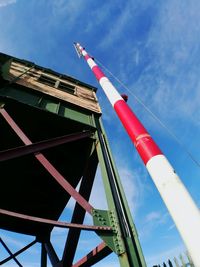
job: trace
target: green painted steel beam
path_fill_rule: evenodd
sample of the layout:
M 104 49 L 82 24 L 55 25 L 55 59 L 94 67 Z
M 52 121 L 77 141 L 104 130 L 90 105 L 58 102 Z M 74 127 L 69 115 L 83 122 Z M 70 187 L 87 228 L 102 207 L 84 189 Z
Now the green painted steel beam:
M 118 255 L 121 267 L 127 267 L 125 266 L 134 267 L 145 267 L 146 265 L 136 230 L 125 195 L 115 164 L 112 156 L 106 136 L 105 132 L 103 128 L 101 120 L 99 118 L 93 117 L 94 120 L 99 133 L 96 134 L 96 137 L 99 141 L 97 145 L 97 151 L 99 159 L 104 186 L 109 210 L 113 210 L 116 218 L 115 220 L 119 223 L 120 232 L 122 237 L 120 242 L 122 242 L 125 252 Z M 124 225 L 120 217 L 119 208 L 119 203 L 120 203 L 123 215 L 125 218 L 126 227 L 128 228 L 129 233 L 125 233 L 123 230 Z M 111 182 L 108 172 L 108 168 L 106 165 L 105 154 L 107 155 L 109 163 L 113 177 L 113 185 Z M 102 138 L 104 143 L 102 148 L 102 143 L 99 138 Z M 97 223 L 96 219 L 94 219 L 94 223 Z M 113 187 L 116 189 L 113 192 Z M 107 150 L 104 153 L 103 150 Z M 116 251 L 113 249 L 114 253 Z M 114 239 L 114 233 L 113 236 Z
M 124 253 L 125 251 L 125 249 L 122 238 L 120 237 L 122 236 L 118 221 L 116 216 L 115 212 L 110 210 L 111 211 L 95 209 L 92 211 L 93 221 L 95 226 L 107 226 L 112 227 L 112 231 L 107 232 L 97 231 L 97 233 L 107 245 L 113 251 L 118 255 L 120 255 Z
M 92 111 L 91 113 L 85 110 L 72 105 L 68 104 L 67 103 L 41 93 L 35 92 L 32 90 L 26 90 L 20 86 L 17 86 L 9 85 L 0 89 L 0 96 L 2 99 L 2 101 L 6 102 L 6 98 L 9 102 L 9 99 L 38 108 L 58 115 L 65 118 L 91 126 L 95 127 L 94 126 L 92 118 Z

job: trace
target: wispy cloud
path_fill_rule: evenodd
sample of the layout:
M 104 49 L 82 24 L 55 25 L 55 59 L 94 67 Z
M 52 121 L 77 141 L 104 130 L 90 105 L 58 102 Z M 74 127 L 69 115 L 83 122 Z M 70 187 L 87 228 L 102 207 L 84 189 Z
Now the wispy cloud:
M 153 211 L 151 212 L 146 215 L 145 220 L 144 219 L 145 224 L 148 224 L 154 228 L 159 227 L 157 226 L 166 224 L 169 217 L 169 213 L 162 213 L 159 211 Z
M 163 213 L 160 211 L 152 211 L 147 214 L 146 215 L 142 221 L 142 223 L 139 228 L 139 232 L 141 240 L 146 242 L 146 241 L 151 239 L 154 235 L 155 231 L 159 231 L 160 235 L 159 234 L 158 243 L 163 237 L 163 233 L 165 233 L 165 230 L 160 230 L 162 229 L 167 229 L 168 220 L 169 218 L 169 214 L 167 213 Z M 164 225 L 164 228 L 163 227 Z
M 94 32 L 98 30 L 109 20 L 113 6 L 113 4 L 112 2 L 108 2 L 104 3 L 102 1 L 101 6 L 102 7 L 96 8 L 91 8 L 90 13 L 90 19 L 88 20 L 86 20 L 83 30 L 86 33 L 90 33 Z
M 5 7 L 11 4 L 13 4 L 17 2 L 17 0 L 0 0 L 0 8 L 3 7 Z
M 45 63 L 48 67 L 55 67 L 61 72 L 65 71 L 67 66 L 69 72 L 73 70 L 73 75 L 84 81 L 91 82 L 90 77 L 82 68 L 81 63 L 73 63 L 74 54 L 65 50 L 68 42 L 71 48 L 71 39 L 75 37 L 84 45 L 88 42 L 95 50 L 94 56 L 98 56 L 100 51 L 105 65 L 132 90 L 166 123 L 178 131 L 176 126 L 182 121 L 182 128 L 180 132 L 180 139 L 186 132 L 186 122 L 189 121 L 198 126 L 200 125 L 200 83 L 199 79 L 200 75 L 199 61 L 200 47 L 199 43 L 200 29 L 199 11 L 200 7 L 200 2 L 196 0 L 188 2 L 180 0 L 175 1 L 171 0 L 166 1 L 130 0 L 125 1 L 117 0 L 114 4 L 111 0 L 96 4 L 98 1 L 80 0 L 27 1 L 26 8 L 23 13 L 16 3 L 21 2 L 16 0 L 0 0 L 0 5 L 2 13 L 1 22 L 3 23 L 8 15 L 4 7 L 13 4 L 13 16 L 1 31 L 1 50 L 6 53 L 10 53 L 24 57 L 30 56 L 35 61 Z M 173 245 L 162 241 L 166 234 L 175 236 L 175 232 L 166 212 L 158 208 L 157 197 L 151 195 L 153 186 L 146 178 L 147 174 L 139 161 L 129 148 L 130 144 L 122 138 L 122 127 L 108 101 L 100 95 L 100 101 L 103 108 L 103 115 L 106 126 L 106 130 L 109 134 L 121 179 L 129 205 L 138 225 L 141 239 L 148 247 L 148 253 L 151 247 L 156 247 L 156 242 L 163 242 L 168 248 Z M 97 208 L 107 208 L 105 195 L 100 173 L 98 173 L 90 202 Z M 139 116 L 147 127 L 155 128 L 144 110 L 132 98 L 130 93 L 128 103 Z M 66 230 L 55 228 L 54 235 L 56 245 L 61 250 L 64 242 Z M 75 202 L 71 200 L 66 213 L 71 215 Z M 147 262 L 157 263 L 159 259 L 149 257 Z M 10 239 L 14 249 L 22 247 Z M 88 243 L 85 238 L 81 242 L 82 248 L 86 247 Z M 109 262 L 101 266 L 115 266 L 114 262 Z M 85 222 L 91 223 L 91 217 L 87 216 Z M 157 247 L 153 254 L 158 254 Z M 121 86 L 116 87 L 122 92 Z M 65 216 L 67 221 L 70 216 Z M 36 12 L 38 16 L 33 16 Z
M 32 241 L 33 241 L 33 238 L 26 235 L 19 234 L 15 234 L 11 232 L 1 230 L 0 235 L 1 237 L 8 247 L 13 253 L 21 249 Z M 37 243 L 31 247 L 18 256 L 17 258 L 22 265 L 25 266 L 35 267 L 39 267 L 40 255 L 40 245 L 41 244 Z M 0 254 L 1 258 L 1 260 L 5 259 L 8 255 L 7 252 L 4 247 L 0 245 L 0 249 L 2 249 Z M 10 262 L 4 263 L 5 267 L 12 267 L 16 266 L 16 263 L 12 260 L 8 261 Z
M 100 167 L 98 167 L 97 170 L 93 187 L 91 194 L 90 200 L 89 200 L 92 205 L 97 209 L 106 209 L 108 208 L 106 198 L 103 182 L 102 176 L 101 173 Z
M 24 241 L 23 242 L 22 237 L 24 237 L 24 235 L 19 235 L 21 234 L 17 235 L 14 239 L 12 236 L 12 235 L 13 234 L 9 235 L 9 232 L 4 232 L 6 233 L 1 233 L 1 237 L 6 244 L 10 247 L 11 247 L 15 250 L 21 249 L 22 248 L 30 242 L 33 241 L 33 238 L 28 238 L 27 237 L 26 235 L 26 241 Z M 33 254 L 37 252 L 37 251 L 34 247 L 33 245 L 30 249 L 29 247 L 29 252 Z M 27 241 L 27 239 L 29 239 L 29 241 Z
M 121 168 L 120 166 L 119 171 L 119 172 L 122 183 L 128 203 L 129 206 L 131 211 L 134 215 L 134 217 L 136 216 L 139 208 L 140 207 L 143 205 L 144 197 L 144 192 L 146 188 L 146 186 L 143 180 L 144 177 L 140 168 L 133 170 L 128 168 L 128 166 Z M 140 178 L 143 177 L 142 179 Z
M 175 224 L 172 224 L 168 229 L 169 231 L 175 228 L 176 227 Z
M 200 74 L 197 60 L 199 53 L 198 37 L 200 33 L 200 28 L 199 15 L 198 11 L 200 7 L 200 3 L 197 1 L 192 2 L 188 5 L 183 1 L 178 0 L 175 4 L 174 1 L 169 1 L 161 5 L 160 11 L 156 22 L 149 35 L 149 38 L 146 44 L 146 49 L 152 56 L 145 69 L 136 86 L 139 86 L 140 90 L 146 91 L 146 98 L 151 99 L 152 103 L 156 110 L 156 113 L 169 120 L 175 120 L 180 116 L 185 116 L 191 119 L 199 119 L 199 90 L 200 84 L 198 78 Z
M 128 1 L 123 7 L 123 9 L 118 9 L 114 18 L 112 18 L 112 21 L 108 22 L 108 25 L 111 27 L 107 27 L 110 29 L 104 35 L 102 40 L 99 44 L 99 47 L 102 48 L 109 47 L 110 45 L 115 43 L 121 36 L 125 27 L 127 26 L 128 20 L 129 22 L 132 15 L 132 5 L 130 1 Z
M 146 215 L 146 219 L 145 217 L 146 222 L 149 222 L 160 221 L 161 217 L 161 213 L 157 211 L 153 211 Z
M 111 44 L 115 44 L 120 36 L 123 45 L 120 45 L 120 49 L 115 50 L 115 58 L 117 58 L 117 64 L 113 66 L 115 74 L 119 73 L 118 77 L 124 82 L 128 81 L 127 84 L 130 89 L 134 88 L 135 93 L 166 123 L 172 125 L 177 123 L 177 120 L 184 119 L 192 121 L 195 125 L 199 126 L 199 122 L 200 112 L 199 108 L 200 90 L 200 84 L 199 79 L 200 73 L 198 65 L 198 61 L 200 50 L 198 37 L 200 33 L 199 11 L 200 5 L 199 1 L 193 1 L 188 5 L 183 1 L 179 0 L 175 3 L 171 0 L 159 4 L 159 8 L 157 8 L 156 18 L 153 22 L 146 33 L 146 39 L 140 40 L 134 40 L 134 35 L 132 32 L 133 38 L 132 43 L 124 41 L 123 32 L 129 32 L 130 35 L 132 31 L 125 29 L 129 27 L 129 21 L 133 22 L 133 28 L 137 27 L 136 18 L 144 13 L 144 9 L 140 7 L 140 14 L 133 12 L 134 8 L 129 2 L 124 8 L 123 14 L 118 13 L 115 18 L 113 23 L 115 26 L 111 32 L 105 33 L 104 38 L 100 44 L 106 49 Z M 129 103 L 132 104 L 131 95 Z M 112 59 L 112 52 L 110 56 Z
M 132 213 L 133 212 L 135 216 L 136 214 L 138 209 L 143 203 L 143 193 L 146 188 L 147 190 L 147 187 L 143 181 L 144 181 L 144 175 L 141 169 L 142 168 L 135 169 L 133 172 L 133 170 L 129 168 L 129 166 L 125 164 L 123 166 L 123 160 L 120 160 L 120 164 L 117 169 L 118 169 L 119 174 L 122 184 L 127 200 L 129 206 Z M 105 191 L 101 174 L 100 168 L 98 168 L 97 174 L 91 196 L 90 201 L 91 204 L 96 208 L 103 209 L 107 209 L 108 207 L 106 199 Z M 143 177 L 143 179 L 140 178 Z
M 57 1 L 52 1 L 51 6 L 52 10 L 52 14 L 59 20 L 63 18 L 67 19 L 67 23 L 69 27 L 71 27 L 80 22 L 78 18 L 80 14 L 84 12 L 84 10 L 87 6 L 87 3 L 80 0 L 73 1 L 73 0 L 66 1 L 64 0 L 55 0 Z

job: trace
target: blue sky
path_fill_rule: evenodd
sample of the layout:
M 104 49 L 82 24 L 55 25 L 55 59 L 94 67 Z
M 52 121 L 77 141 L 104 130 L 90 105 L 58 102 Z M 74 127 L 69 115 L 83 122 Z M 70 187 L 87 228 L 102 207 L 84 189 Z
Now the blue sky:
M 185 248 L 171 218 L 143 164 L 117 118 L 109 103 L 85 62 L 77 57 L 72 44 L 76 40 L 86 47 L 87 51 L 106 66 L 110 71 L 128 87 L 128 92 L 114 79 L 108 76 L 121 93 L 129 94 L 129 104 L 151 134 L 174 167 L 198 206 L 200 206 L 199 188 L 200 184 L 200 169 L 188 155 L 186 149 L 200 162 L 200 144 L 199 140 L 200 132 L 200 65 L 199 61 L 200 51 L 200 22 L 199 18 L 200 2 L 196 0 L 187 1 L 183 0 L 142 0 L 113 1 L 71 0 L 0 0 L 0 51 L 20 58 L 32 61 L 37 64 L 74 77 L 99 88 L 97 94 L 103 113 L 103 121 L 110 144 L 124 187 L 138 232 L 144 255 L 148 266 L 159 263 L 184 251 Z M 1 231 L 1 235 L 14 252 L 31 238 Z M 79 257 L 85 254 L 101 241 L 94 236 L 84 233 L 80 243 Z M 184 147 L 181 147 L 167 132 L 135 99 L 133 94 L 140 98 L 143 102 L 178 138 Z M 102 202 L 103 192 L 99 171 L 96 178 L 96 186 L 102 190 L 94 190 L 91 201 L 97 208 L 105 208 L 106 204 Z M 22 263 L 32 267 L 37 267 L 38 246 L 34 246 L 29 253 L 19 257 Z M 65 231 L 56 229 L 53 236 L 53 241 L 59 254 L 63 244 Z M 117 259 L 112 255 L 95 266 L 101 267 L 108 266 L 119 266 Z M 72 202 L 61 219 L 67 219 L 73 207 Z M 7 253 L 0 247 L 0 259 Z M 4 267 L 16 266 L 10 263 Z M 86 223 L 92 221 L 86 217 Z

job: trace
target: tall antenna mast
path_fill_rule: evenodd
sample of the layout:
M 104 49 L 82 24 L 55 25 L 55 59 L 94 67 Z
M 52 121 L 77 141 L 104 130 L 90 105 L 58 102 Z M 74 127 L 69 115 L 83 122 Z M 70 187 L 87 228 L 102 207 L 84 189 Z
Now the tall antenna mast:
M 157 188 L 176 225 L 177 228 L 189 252 L 194 263 L 195 267 L 200 267 L 200 213 L 198 208 L 182 182 L 165 156 L 142 124 L 109 80 L 98 66 L 93 59 L 79 43 L 75 43 L 74 45 L 79 56 L 83 56 L 97 79 L 103 90 L 118 116 L 145 165 Z

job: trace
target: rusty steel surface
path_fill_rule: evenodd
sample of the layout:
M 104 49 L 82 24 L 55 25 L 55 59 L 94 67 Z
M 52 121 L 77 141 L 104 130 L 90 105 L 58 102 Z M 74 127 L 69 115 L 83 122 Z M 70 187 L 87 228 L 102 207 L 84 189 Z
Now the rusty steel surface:
M 89 253 L 77 262 L 70 267 L 88 267 L 98 262 L 102 259 L 109 255 L 109 254 L 113 252 L 109 249 L 104 242 L 101 243 Z

